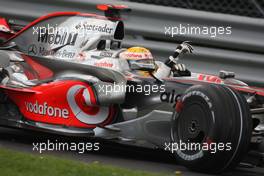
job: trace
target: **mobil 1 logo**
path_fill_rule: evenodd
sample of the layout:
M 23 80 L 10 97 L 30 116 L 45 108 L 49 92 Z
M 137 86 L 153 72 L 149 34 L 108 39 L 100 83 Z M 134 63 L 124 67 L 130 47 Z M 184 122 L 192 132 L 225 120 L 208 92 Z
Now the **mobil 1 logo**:
M 60 45 L 70 45 L 74 46 L 76 42 L 78 34 L 78 33 L 71 32 L 73 33 L 65 32 L 60 32 L 58 31 L 53 33 L 49 33 L 48 30 L 40 31 L 39 30 L 37 41 L 43 43 L 53 44 Z

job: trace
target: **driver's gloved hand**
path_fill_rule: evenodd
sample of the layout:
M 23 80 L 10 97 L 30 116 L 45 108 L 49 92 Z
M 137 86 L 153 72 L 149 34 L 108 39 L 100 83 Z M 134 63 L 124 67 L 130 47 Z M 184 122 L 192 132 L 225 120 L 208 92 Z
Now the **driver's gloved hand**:
M 173 66 L 171 71 L 173 72 L 173 76 L 175 77 L 184 76 L 191 76 L 191 72 L 187 69 L 186 70 L 186 66 L 183 64 L 178 63 Z
M 191 53 L 193 52 L 193 48 L 188 42 L 184 42 L 182 43 L 176 47 L 176 48 L 172 57 L 176 59 L 177 58 L 181 55 L 187 53 Z
M 173 54 L 165 61 L 165 65 L 166 65 L 171 68 L 172 73 L 173 71 L 173 76 L 177 77 L 178 76 L 190 76 L 191 74 L 191 72 L 187 69 L 186 68 L 184 64 L 177 63 L 181 55 L 187 53 L 192 53 L 193 49 L 193 47 L 187 42 L 183 42 L 183 43 L 177 46 Z
M 171 68 L 176 64 L 177 64 L 177 62 L 181 55 L 187 53 L 192 53 L 193 51 L 193 47 L 187 42 L 183 42 L 183 43 L 177 46 L 172 56 L 169 57 L 165 62 L 165 64 Z

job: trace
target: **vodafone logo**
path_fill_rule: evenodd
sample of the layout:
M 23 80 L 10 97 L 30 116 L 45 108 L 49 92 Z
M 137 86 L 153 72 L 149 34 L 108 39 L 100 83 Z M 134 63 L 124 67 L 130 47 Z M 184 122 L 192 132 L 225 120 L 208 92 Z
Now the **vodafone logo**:
M 142 54 L 131 53 L 127 53 L 126 56 L 129 57 L 142 58 Z
M 110 111 L 109 107 L 95 107 L 89 106 L 87 105 L 92 104 L 91 101 L 91 96 L 95 96 L 94 95 L 90 95 L 88 88 L 82 85 L 74 85 L 68 90 L 67 95 L 67 100 L 70 107 L 76 118 L 80 121 L 86 124 L 91 124 L 91 125 L 95 124 L 99 124 L 105 121 L 108 117 L 110 113 Z M 79 100 L 80 102 L 82 97 L 83 98 L 84 98 L 86 106 L 86 107 L 80 105 Z M 82 95 L 81 99 L 78 95 L 81 91 L 81 97 Z
M 57 107 L 49 106 L 47 102 L 45 102 L 42 104 L 38 103 L 38 101 L 34 102 L 36 103 L 26 102 L 25 101 L 26 109 L 26 110 L 32 113 L 33 113 L 41 115 L 46 115 L 50 117 L 58 117 L 65 118 L 65 119 L 69 117 L 69 111 L 66 109 L 62 109 Z

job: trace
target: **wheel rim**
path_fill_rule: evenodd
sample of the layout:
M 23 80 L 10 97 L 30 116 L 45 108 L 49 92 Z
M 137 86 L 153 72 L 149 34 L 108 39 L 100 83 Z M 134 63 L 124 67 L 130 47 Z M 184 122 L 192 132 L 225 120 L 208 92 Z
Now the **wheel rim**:
M 207 118 L 212 116 L 208 105 L 202 98 L 198 97 L 190 97 L 190 101 L 186 101 L 186 103 L 184 103 L 184 107 L 180 113 L 176 114 L 173 136 L 174 142 L 180 142 L 190 146 L 192 144 L 197 144 L 202 145 L 207 139 L 211 130 L 211 118 Z M 200 148 L 196 148 L 196 149 L 191 147 L 191 149 L 189 150 L 180 151 L 184 154 L 188 155 L 192 155 L 196 154 L 200 152 Z

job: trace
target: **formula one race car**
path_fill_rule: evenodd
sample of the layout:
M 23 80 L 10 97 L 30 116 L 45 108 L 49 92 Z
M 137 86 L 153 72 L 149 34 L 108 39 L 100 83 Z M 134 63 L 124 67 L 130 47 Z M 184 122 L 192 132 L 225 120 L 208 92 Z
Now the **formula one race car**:
M 95 137 L 130 145 L 153 148 L 160 148 L 172 153 L 179 162 L 192 170 L 211 173 L 219 173 L 233 168 L 240 163 L 249 164 L 255 166 L 263 164 L 264 143 L 263 139 L 264 89 L 249 86 L 245 83 L 234 78 L 234 73 L 221 70 L 218 76 L 192 73 L 177 61 L 181 54 L 192 51 L 191 45 L 185 42 L 178 46 L 174 54 L 166 62 L 154 61 L 148 49 L 137 47 L 128 49 L 120 47 L 124 36 L 124 25 L 120 18 L 120 12 L 129 10 L 126 6 L 98 5 L 98 9 L 105 11 L 105 16 L 72 12 L 60 12 L 41 17 L 24 27 L 7 21 L 3 17 L 0 21 L 0 36 L 2 40 L 0 48 L 0 102 L 0 126 L 37 130 L 65 135 Z M 248 156 L 254 156 L 254 159 L 244 159 Z

